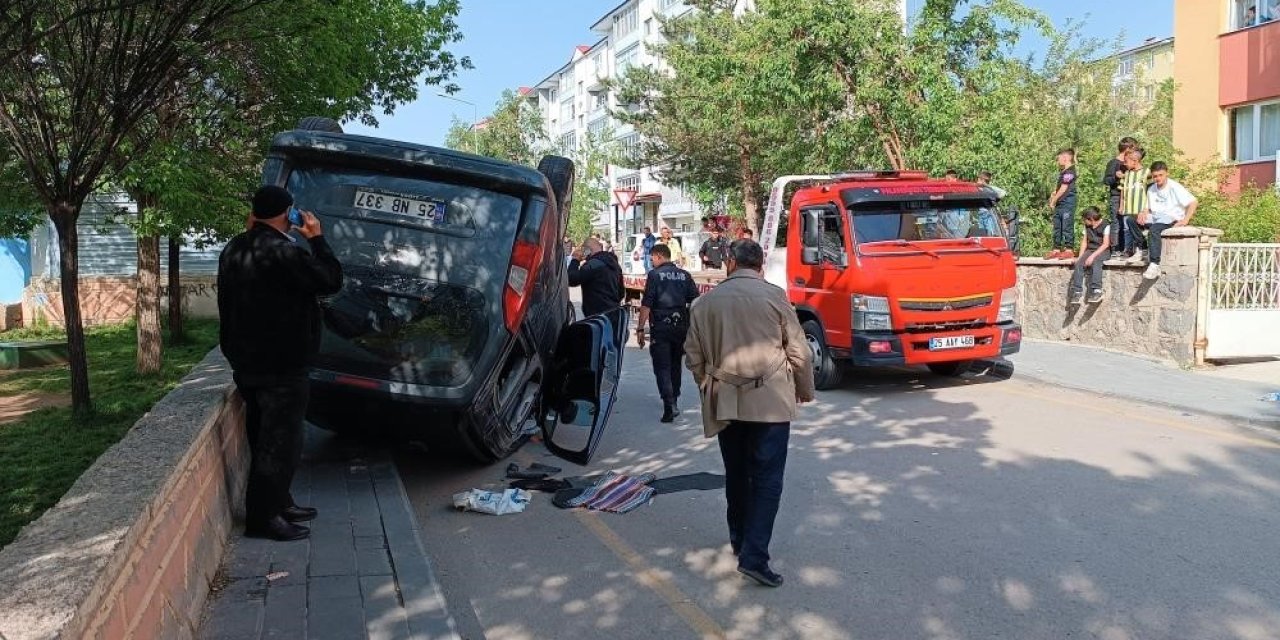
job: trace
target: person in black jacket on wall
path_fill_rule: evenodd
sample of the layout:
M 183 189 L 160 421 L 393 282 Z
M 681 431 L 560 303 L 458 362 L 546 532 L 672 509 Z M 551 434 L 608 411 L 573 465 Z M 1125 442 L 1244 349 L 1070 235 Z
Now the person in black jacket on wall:
M 621 305 L 624 295 L 621 266 L 615 254 L 603 250 L 602 242 L 594 238 L 588 238 L 574 254 L 568 268 L 569 286 L 580 286 L 582 290 L 582 310 L 585 317 L 609 311 Z
M 218 277 L 218 300 L 221 350 L 231 366 L 237 388 L 245 404 L 246 434 L 252 457 L 246 493 L 246 536 L 290 541 L 307 537 L 310 529 L 295 523 L 312 520 L 317 510 L 296 505 L 289 490 L 301 455 L 304 422 L 309 394 L 308 372 L 320 347 L 321 317 L 317 296 L 333 294 L 342 289 L 342 268 L 323 236 L 319 220 L 311 212 L 301 212 L 301 225 L 295 226 L 288 220 L 294 197 L 286 190 L 276 186 L 264 186 L 255 193 L 248 229 L 231 240 L 220 254 Z M 294 227 L 309 245 L 309 251 L 287 233 Z

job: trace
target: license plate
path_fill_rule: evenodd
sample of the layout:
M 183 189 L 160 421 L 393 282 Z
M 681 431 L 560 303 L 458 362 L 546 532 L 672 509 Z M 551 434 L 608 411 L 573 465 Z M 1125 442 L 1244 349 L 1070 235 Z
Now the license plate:
M 929 344 L 929 350 L 941 350 L 967 348 L 972 348 L 976 345 L 974 336 L 957 336 L 938 338 L 931 338 Z
M 441 201 L 430 199 L 411 198 L 399 195 L 366 191 L 356 189 L 353 204 L 355 208 L 385 213 L 408 216 L 435 223 L 445 223 L 445 204 Z

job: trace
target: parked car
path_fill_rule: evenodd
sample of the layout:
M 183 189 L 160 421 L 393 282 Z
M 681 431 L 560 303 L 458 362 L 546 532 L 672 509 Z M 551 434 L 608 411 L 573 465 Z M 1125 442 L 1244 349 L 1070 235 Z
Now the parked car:
M 347 134 L 332 120 L 310 117 L 273 140 L 264 171 L 264 183 L 285 186 L 293 193 L 298 207 L 316 212 L 345 273 L 343 290 L 323 301 L 324 329 L 317 365 L 312 374 L 311 423 L 343 433 L 374 430 L 388 409 L 422 435 L 448 435 L 478 460 L 499 460 L 516 450 L 536 424 L 555 453 L 585 465 L 603 433 L 615 393 L 627 324 L 626 310 L 575 322 L 567 284 L 564 236 L 573 189 L 574 164 L 566 158 L 546 156 L 537 169 L 445 149 Z M 566 424 L 582 431 L 579 449 L 559 445 Z

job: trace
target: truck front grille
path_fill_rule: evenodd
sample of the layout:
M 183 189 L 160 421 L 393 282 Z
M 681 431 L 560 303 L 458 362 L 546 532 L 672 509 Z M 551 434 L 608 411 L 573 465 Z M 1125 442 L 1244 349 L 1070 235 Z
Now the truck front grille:
M 908 333 L 932 333 L 982 329 L 987 326 L 987 322 L 983 318 L 942 322 L 914 323 L 906 323 L 905 328 Z
M 979 296 L 948 299 L 900 299 L 899 304 L 901 309 L 905 311 L 915 311 L 938 312 L 983 308 L 991 305 L 995 296 L 988 294 Z

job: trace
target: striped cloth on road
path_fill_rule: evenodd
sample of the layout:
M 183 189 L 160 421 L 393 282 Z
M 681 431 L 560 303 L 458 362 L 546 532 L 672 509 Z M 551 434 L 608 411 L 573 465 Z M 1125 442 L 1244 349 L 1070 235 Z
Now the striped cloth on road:
M 608 472 L 604 478 L 578 496 L 567 502 L 567 507 L 583 507 L 593 510 L 617 513 L 626 513 L 648 503 L 654 495 L 654 489 L 646 485 L 657 478 L 653 473 L 634 477 L 622 475 L 614 472 Z

